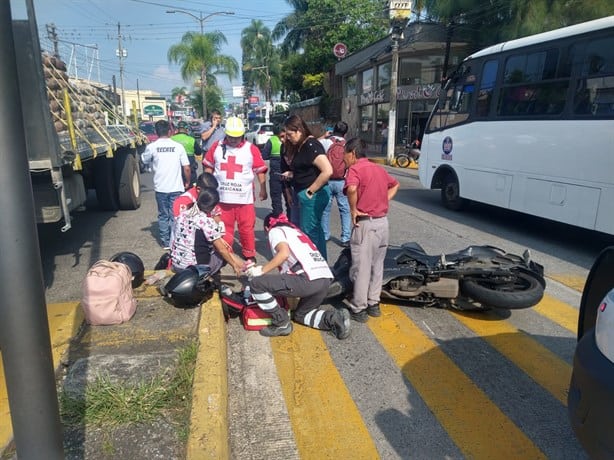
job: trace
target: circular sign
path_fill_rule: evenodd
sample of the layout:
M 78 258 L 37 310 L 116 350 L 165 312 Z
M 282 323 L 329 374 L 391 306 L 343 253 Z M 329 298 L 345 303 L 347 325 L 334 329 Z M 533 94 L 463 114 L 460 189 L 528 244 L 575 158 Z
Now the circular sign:
M 161 107 L 157 105 L 148 105 L 143 107 L 143 112 L 145 115 L 152 116 L 163 116 L 164 114 L 164 109 Z
M 333 52 L 334 56 L 341 59 L 345 57 L 347 53 L 347 46 L 342 43 L 338 43 L 334 45 Z

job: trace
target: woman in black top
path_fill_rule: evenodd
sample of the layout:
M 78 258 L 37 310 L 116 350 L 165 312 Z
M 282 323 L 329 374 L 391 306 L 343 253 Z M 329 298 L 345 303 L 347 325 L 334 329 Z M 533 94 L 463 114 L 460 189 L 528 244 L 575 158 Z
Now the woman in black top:
M 322 216 L 330 198 L 330 191 L 328 185 L 328 181 L 332 173 L 332 167 L 321 144 L 311 133 L 307 125 L 302 118 L 296 115 L 291 115 L 284 124 L 286 135 L 286 155 L 291 161 L 292 182 L 299 202 L 300 216 L 300 228 L 312 241 L 325 259 L 327 259 L 326 242 L 322 226 Z

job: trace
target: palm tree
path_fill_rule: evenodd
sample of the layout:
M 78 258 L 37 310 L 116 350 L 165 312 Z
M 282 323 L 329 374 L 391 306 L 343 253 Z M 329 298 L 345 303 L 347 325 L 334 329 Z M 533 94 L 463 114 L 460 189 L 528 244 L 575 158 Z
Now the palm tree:
M 302 48 L 309 34 L 309 27 L 303 27 L 304 17 L 309 9 L 309 5 L 307 0 L 285 0 L 292 7 L 294 11 L 290 13 L 276 24 L 272 33 L 272 39 L 277 40 L 283 38 L 281 46 L 282 55 L 285 57 L 292 52 L 296 52 Z
M 187 82 L 193 77 L 200 77 L 200 83 L 202 102 L 202 113 L 203 119 L 207 117 L 206 85 L 211 81 L 215 84 L 215 75 L 225 74 L 231 79 L 236 77 L 238 73 L 238 63 L 233 57 L 220 54 L 222 45 L 227 43 L 226 37 L 218 31 L 203 34 L 191 32 L 185 33 L 180 43 L 170 47 L 167 54 L 169 62 L 181 64 L 181 77 Z
M 185 87 L 174 87 L 171 91 L 171 97 L 174 103 L 176 101 L 182 103 L 188 93 L 187 92 L 187 88 Z
M 277 50 L 273 44 L 270 30 L 261 20 L 253 20 L 250 26 L 242 30 L 241 38 L 241 45 L 243 53 L 243 62 L 244 78 L 246 85 L 250 87 L 255 83 L 265 94 L 266 100 L 270 102 L 273 91 L 278 91 L 278 83 L 280 72 L 280 62 Z

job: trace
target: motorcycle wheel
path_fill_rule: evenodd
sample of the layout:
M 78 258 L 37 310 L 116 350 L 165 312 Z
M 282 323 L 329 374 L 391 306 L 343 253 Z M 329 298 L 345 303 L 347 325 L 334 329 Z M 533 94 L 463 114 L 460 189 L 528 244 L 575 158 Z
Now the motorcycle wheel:
M 514 272 L 512 281 L 504 284 L 496 283 L 492 279 L 484 278 L 467 278 L 461 281 L 460 285 L 461 293 L 467 297 L 486 306 L 503 309 L 521 309 L 531 307 L 535 305 L 542 299 L 544 292 L 544 287 L 540 281 L 529 273 L 521 272 Z
M 406 168 L 410 165 L 410 157 L 404 154 L 400 154 L 396 156 L 396 162 L 399 167 Z

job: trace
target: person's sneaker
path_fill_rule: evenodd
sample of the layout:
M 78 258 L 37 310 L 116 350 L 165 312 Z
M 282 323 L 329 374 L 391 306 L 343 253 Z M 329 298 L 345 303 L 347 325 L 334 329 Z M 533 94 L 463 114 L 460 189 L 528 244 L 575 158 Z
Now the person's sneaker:
M 337 339 L 342 340 L 346 339 L 350 334 L 350 311 L 344 308 L 342 308 L 335 311 L 334 317 L 332 319 L 331 332 L 335 335 Z
M 292 324 L 289 320 L 285 325 L 281 326 L 277 326 L 271 325 L 264 328 L 259 331 L 261 335 L 266 337 L 285 336 L 289 335 L 292 331 Z
M 381 315 L 381 311 L 379 303 L 373 305 L 369 305 L 366 310 L 367 314 L 372 317 L 380 317 Z
M 366 311 L 367 310 L 363 310 L 358 312 L 349 311 L 351 319 L 358 322 L 363 323 L 367 322 L 369 317 Z
M 350 247 L 350 242 L 349 240 L 347 241 L 341 241 L 340 246 L 346 248 Z
M 248 257 L 245 259 L 247 263 L 248 262 L 252 262 L 255 266 L 257 262 L 257 261 L 255 256 L 251 256 L 253 257 Z
M 332 298 L 341 296 L 345 291 L 344 287 L 340 281 L 336 280 L 329 285 L 329 286 L 326 297 L 324 298 Z

